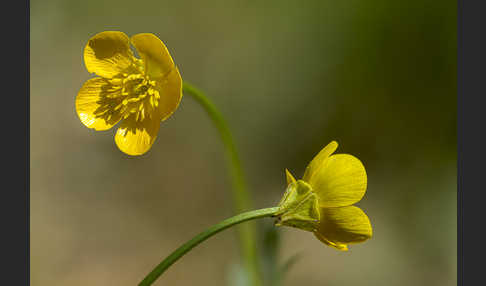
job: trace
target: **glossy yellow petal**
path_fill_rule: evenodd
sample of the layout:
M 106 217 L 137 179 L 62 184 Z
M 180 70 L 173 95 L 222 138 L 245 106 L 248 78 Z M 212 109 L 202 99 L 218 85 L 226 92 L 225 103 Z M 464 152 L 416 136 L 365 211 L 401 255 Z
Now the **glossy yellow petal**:
M 145 64 L 145 71 L 149 76 L 151 78 L 155 80 L 156 79 L 165 77 L 175 66 L 167 48 L 163 42 L 156 36 L 150 33 L 140 33 L 142 34 L 137 34 L 131 37 L 131 41 L 134 46 Z
M 289 169 L 285 169 L 287 184 L 288 185 L 289 185 L 293 182 L 296 182 L 296 180 L 293 176 L 288 170 Z
M 132 59 L 133 55 L 130 49 L 128 36 L 122 32 L 114 31 L 106 31 L 97 34 L 89 40 L 84 50 L 84 59 L 87 70 L 92 73 L 95 73 L 99 76 L 106 78 L 112 78 L 118 74 L 126 71 L 132 63 Z
M 313 159 L 306 168 L 303 178 L 304 181 L 309 182 L 310 178 L 317 172 L 322 165 L 323 162 L 337 149 L 338 145 L 337 141 L 332 141 L 319 152 Z
M 182 79 L 179 72 L 178 68 L 176 67 L 168 74 L 166 76 L 156 87 L 160 95 L 158 107 L 158 111 L 160 114 L 162 121 L 168 118 L 177 108 L 181 100 L 183 95 L 182 90 Z
M 332 207 L 349 206 L 359 201 L 365 195 L 367 184 L 367 177 L 365 169 L 360 160 L 353 156 L 348 154 L 337 154 L 329 157 L 323 162 L 315 174 L 310 178 L 309 183 L 318 196 L 320 207 Z
M 151 117 L 147 117 L 143 120 L 136 120 L 134 114 L 122 121 L 122 122 L 116 133 L 115 138 L 116 144 L 122 152 L 132 156 L 145 154 L 151 147 L 157 136 L 160 126 L 160 118 L 153 115 Z
M 76 111 L 81 121 L 86 126 L 98 130 L 105 130 L 109 129 L 117 123 L 121 118 L 120 113 L 114 110 L 117 105 L 119 105 L 122 99 L 119 97 L 120 89 L 112 85 L 104 79 L 97 77 L 86 81 L 81 88 L 76 98 L 75 103 Z
M 372 228 L 368 217 L 361 209 L 355 206 L 346 206 L 348 207 L 326 208 L 321 208 L 320 211 L 321 219 L 318 228 L 315 232 L 316 237 L 327 244 L 341 250 L 347 250 L 346 244 L 362 242 L 372 237 Z
M 327 245 L 342 251 L 348 251 L 348 248 L 346 244 L 332 242 L 326 239 L 324 236 L 317 232 L 314 232 L 314 234 L 319 240 Z

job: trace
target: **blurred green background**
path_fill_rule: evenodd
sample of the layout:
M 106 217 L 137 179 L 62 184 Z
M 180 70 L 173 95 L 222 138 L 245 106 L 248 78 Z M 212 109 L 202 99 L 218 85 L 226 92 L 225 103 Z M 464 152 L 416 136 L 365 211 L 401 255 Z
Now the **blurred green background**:
M 307 164 L 318 151 L 332 140 L 340 142 L 337 153 L 350 153 L 361 159 L 366 167 L 369 181 L 367 194 L 359 204 L 371 219 L 375 236 L 365 243 L 352 245 L 349 252 L 339 252 L 322 244 L 310 233 L 289 228 L 278 228 L 276 240 L 260 252 L 278 251 L 278 262 L 282 263 L 295 254 L 300 254 L 298 261 L 286 274 L 283 285 L 456 285 L 456 230 L 456 1 L 413 0 L 409 1 L 318 1 L 245 1 L 209 0 L 205 1 L 31 0 L 31 128 L 31 285 L 135 285 L 168 253 L 206 227 L 232 215 L 229 175 L 218 134 L 204 112 L 191 97 L 185 96 L 175 114 L 161 126 L 157 140 L 150 151 L 142 157 L 128 157 L 117 149 L 113 137 L 115 130 L 96 132 L 83 126 L 76 115 L 74 101 L 82 84 L 92 76 L 85 70 L 82 51 L 90 36 L 105 30 L 119 30 L 131 35 L 143 32 L 152 32 L 164 41 L 185 79 L 204 90 L 220 109 L 232 128 L 256 207 L 275 206 L 285 189 L 284 167 L 301 177 Z M 212 238 L 189 253 L 158 280 L 157 285 L 236 285 L 235 263 L 239 262 L 235 230 L 229 230 Z M 272 226 L 272 219 L 259 221 L 260 236 Z

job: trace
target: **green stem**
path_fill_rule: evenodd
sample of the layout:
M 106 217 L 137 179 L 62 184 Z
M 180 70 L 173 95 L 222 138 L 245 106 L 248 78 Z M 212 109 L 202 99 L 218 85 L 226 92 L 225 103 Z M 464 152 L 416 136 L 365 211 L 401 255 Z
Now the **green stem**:
M 248 210 L 252 208 L 250 196 L 247 189 L 240 160 L 231 133 L 227 124 L 220 112 L 216 108 L 212 102 L 198 89 L 185 81 L 183 84 L 183 91 L 193 97 L 206 111 L 218 130 L 222 139 L 229 162 L 232 180 L 233 204 L 234 202 L 235 213 L 239 213 Z M 252 222 L 238 227 L 240 247 L 245 264 L 245 268 L 249 273 L 252 286 L 258 286 L 262 285 L 259 269 L 255 236 L 255 226 Z
M 140 286 L 146 286 L 150 285 L 166 270 L 181 257 L 193 248 L 210 237 L 234 225 L 247 221 L 274 215 L 279 208 L 277 206 L 272 208 L 268 208 L 250 211 L 235 216 L 222 221 L 221 222 L 210 227 L 193 238 L 178 248 L 167 257 L 149 273 L 139 285 Z

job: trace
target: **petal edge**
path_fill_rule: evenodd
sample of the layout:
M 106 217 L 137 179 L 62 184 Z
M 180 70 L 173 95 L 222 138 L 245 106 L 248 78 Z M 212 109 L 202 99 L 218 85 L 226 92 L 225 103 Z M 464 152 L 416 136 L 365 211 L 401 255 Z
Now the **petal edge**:
M 175 66 L 171 56 L 166 46 L 158 37 L 151 33 L 140 33 L 132 36 L 130 40 L 133 45 L 136 49 L 145 64 L 145 72 L 152 78 L 156 79 L 165 77 Z
M 304 181 L 309 182 L 311 178 L 319 169 L 322 165 L 325 160 L 333 153 L 334 153 L 338 146 L 338 144 L 336 141 L 332 141 L 322 149 L 311 161 L 306 168 L 303 178 Z
M 132 63 L 132 59 L 133 55 L 130 49 L 128 36 L 125 33 L 117 31 L 106 31 L 97 34 L 90 38 L 84 50 L 84 61 L 88 72 L 97 74 L 99 76 L 106 78 L 111 78 L 124 71 L 130 67 Z
M 359 207 L 353 206 L 346 206 L 348 207 L 326 208 L 320 208 L 321 220 L 315 234 L 320 240 L 327 244 L 334 244 L 330 246 L 336 246 L 362 242 L 372 237 L 372 227 L 368 216 Z
M 348 154 L 336 154 L 327 158 L 317 172 L 311 178 L 309 183 L 317 194 L 319 198 L 320 207 L 339 207 L 351 205 L 361 200 L 365 194 L 367 186 L 367 175 L 363 163 L 357 158 Z
M 127 155 L 135 156 L 142 155 L 148 151 L 149 151 L 156 139 L 160 126 L 160 119 L 156 117 L 148 118 L 142 121 L 138 121 L 134 119 L 134 115 L 132 115 L 124 120 L 123 120 L 115 135 L 115 142 L 119 149 Z
M 159 105 L 158 110 L 160 113 L 161 121 L 163 121 L 170 117 L 177 109 L 181 101 L 183 96 L 182 87 L 182 79 L 179 72 L 177 67 L 172 70 L 160 84 L 157 88 L 160 94 Z
M 109 98 L 109 95 L 116 94 L 118 91 L 102 78 L 98 77 L 97 78 L 93 78 L 85 82 L 78 93 L 75 100 L 75 106 L 76 112 L 80 120 L 86 127 L 101 131 L 108 130 L 120 121 L 121 115 L 114 111 L 114 107 L 119 104 L 119 99 Z

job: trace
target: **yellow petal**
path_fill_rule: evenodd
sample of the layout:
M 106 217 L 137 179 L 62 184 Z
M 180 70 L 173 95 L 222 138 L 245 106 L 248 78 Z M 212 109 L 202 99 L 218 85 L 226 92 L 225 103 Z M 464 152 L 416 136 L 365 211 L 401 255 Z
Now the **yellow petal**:
M 145 71 L 149 76 L 150 78 L 155 79 L 163 77 L 174 68 L 174 63 L 170 55 L 168 50 L 165 45 L 158 37 L 153 34 L 149 33 L 140 33 L 142 34 L 137 34 L 131 37 L 131 41 L 134 46 L 145 64 Z
M 286 175 L 287 185 L 289 185 L 293 182 L 296 182 L 296 180 L 293 176 L 288 170 L 289 169 L 285 169 Z
M 309 182 L 309 181 L 313 174 L 315 174 L 322 165 L 323 162 L 337 149 L 338 145 L 337 141 L 332 141 L 319 152 L 313 159 L 306 168 L 303 178 L 304 181 Z
M 133 55 L 130 49 L 130 44 L 128 36 L 121 32 L 113 31 L 107 31 L 96 34 L 92 37 L 84 49 L 84 62 L 88 71 L 105 78 L 111 78 L 120 73 L 124 72 L 132 63 L 132 59 Z
M 120 92 L 120 90 L 110 84 L 105 80 L 98 77 L 86 81 L 81 88 L 75 100 L 76 111 L 81 121 L 86 126 L 98 130 L 105 130 L 109 129 L 117 123 L 121 119 L 121 115 L 113 109 L 121 102 L 121 99 L 117 97 Z
M 320 233 L 316 232 L 314 232 L 314 234 L 319 240 L 327 245 L 342 251 L 348 251 L 348 248 L 346 244 L 339 243 L 335 243 L 328 240 L 322 235 Z
M 372 237 L 372 228 L 368 217 L 361 209 L 355 206 L 346 206 L 348 207 L 326 208 L 321 208 L 320 210 L 321 220 L 315 234 L 318 239 L 327 244 L 341 250 L 347 250 L 346 244 L 362 242 Z
M 319 197 L 319 205 L 322 207 L 333 207 L 348 206 L 357 202 L 363 197 L 366 191 L 367 183 L 367 177 L 365 169 L 360 160 L 353 156 L 348 154 L 337 154 L 329 157 L 320 166 L 315 174 L 314 173 L 308 182 Z
M 168 118 L 177 108 L 182 98 L 182 79 L 178 69 L 174 68 L 170 73 L 166 75 L 166 76 L 156 87 L 160 95 L 160 98 L 158 104 L 157 112 L 159 112 L 162 121 Z
M 120 150 L 125 153 L 132 156 L 145 154 L 150 149 L 156 139 L 160 124 L 160 118 L 153 115 L 150 118 L 148 117 L 141 121 L 135 121 L 135 115 L 132 115 L 124 120 L 123 120 L 115 135 L 115 141 Z

